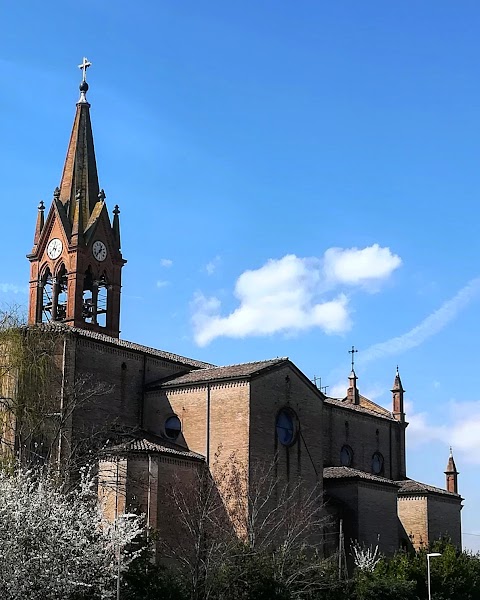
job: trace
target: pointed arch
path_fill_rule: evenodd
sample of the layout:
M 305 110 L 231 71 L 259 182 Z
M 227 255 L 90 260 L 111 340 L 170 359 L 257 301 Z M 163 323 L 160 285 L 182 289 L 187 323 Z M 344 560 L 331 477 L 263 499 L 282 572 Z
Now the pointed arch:
M 91 264 L 85 269 L 83 285 L 82 306 L 82 318 L 87 323 L 95 323 L 96 321 L 95 309 L 96 303 L 96 291 L 94 283 L 95 278 Z
M 108 301 L 108 288 L 109 282 L 107 274 L 105 270 L 100 274 L 97 280 L 97 306 L 96 310 L 97 320 L 97 324 L 103 327 L 107 326 L 106 325 L 106 320 Z
M 52 319 L 53 297 L 53 285 L 54 279 L 49 265 L 47 264 L 42 267 L 39 283 L 42 292 L 39 295 L 39 304 L 37 308 L 37 322 L 50 322 Z
M 55 278 L 56 284 L 54 288 L 54 305 L 56 309 L 54 320 L 61 321 L 66 320 L 68 299 L 68 273 L 65 265 L 62 261 L 56 270 L 56 276 Z

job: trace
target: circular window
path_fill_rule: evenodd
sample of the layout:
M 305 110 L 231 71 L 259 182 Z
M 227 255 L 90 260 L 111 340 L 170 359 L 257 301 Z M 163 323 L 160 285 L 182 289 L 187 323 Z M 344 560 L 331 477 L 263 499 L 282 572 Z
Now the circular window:
M 168 418 L 165 422 L 165 433 L 167 437 L 173 440 L 177 439 L 181 432 L 181 423 L 179 418 L 175 415 Z
M 384 459 L 382 455 L 378 452 L 375 452 L 372 457 L 372 471 L 374 474 L 378 474 L 382 473 L 384 465 Z
M 295 436 L 295 417 L 292 411 L 286 409 L 282 409 L 279 413 L 277 417 L 276 424 L 276 429 L 278 438 L 281 444 L 287 446 L 293 443 Z
M 340 459 L 342 467 L 343 466 L 351 466 L 351 465 L 353 461 L 353 451 L 351 447 L 347 445 L 344 445 L 341 450 L 340 455 Z

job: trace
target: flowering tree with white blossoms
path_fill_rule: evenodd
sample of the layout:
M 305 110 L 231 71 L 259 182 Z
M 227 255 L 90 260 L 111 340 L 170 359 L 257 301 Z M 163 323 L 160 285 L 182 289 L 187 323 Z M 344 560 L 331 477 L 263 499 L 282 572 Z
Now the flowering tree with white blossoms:
M 7 600 L 62 600 L 105 599 L 115 596 L 116 579 L 122 570 L 126 570 L 137 553 L 130 551 L 130 544 L 142 531 L 142 518 L 135 515 L 122 515 L 114 525 L 104 519 L 93 488 L 93 482 L 90 474 L 84 474 L 79 486 L 73 491 L 65 492 L 57 486 L 52 478 L 37 471 L 18 470 L 15 474 L 0 473 L 0 598 Z

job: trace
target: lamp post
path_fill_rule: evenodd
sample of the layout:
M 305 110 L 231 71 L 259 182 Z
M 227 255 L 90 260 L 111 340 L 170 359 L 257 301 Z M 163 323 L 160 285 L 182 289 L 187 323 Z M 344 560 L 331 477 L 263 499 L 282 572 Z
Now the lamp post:
M 442 555 L 439 553 L 427 553 L 427 575 L 428 595 L 428 600 L 431 600 L 431 586 L 430 567 L 430 558 L 433 557 L 438 557 Z

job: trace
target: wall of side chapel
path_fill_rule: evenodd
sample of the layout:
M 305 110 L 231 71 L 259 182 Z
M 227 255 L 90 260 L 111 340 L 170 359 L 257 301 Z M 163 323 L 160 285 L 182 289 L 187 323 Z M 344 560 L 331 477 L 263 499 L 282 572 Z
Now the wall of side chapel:
M 399 496 L 397 504 L 398 516 L 407 536 L 408 536 L 416 550 L 427 544 L 429 539 L 428 526 L 428 506 L 426 496 L 419 495 L 417 496 Z
M 127 458 L 121 458 L 117 459 L 111 458 L 106 458 L 99 461 L 98 470 L 98 497 L 102 505 L 102 510 L 103 514 L 108 521 L 113 522 L 117 516 L 126 512 L 127 508 Z
M 133 511 L 137 514 L 144 514 L 146 526 L 158 531 L 163 542 L 172 545 L 178 542 L 186 543 L 185 532 L 181 532 L 182 522 L 178 510 L 191 510 L 199 499 L 195 496 L 201 488 L 199 481 L 202 463 L 175 457 L 154 453 L 133 455 L 129 457 L 110 458 L 100 461 L 98 474 L 99 478 L 98 496 L 102 504 L 105 517 L 112 523 L 117 516 Z
M 399 479 L 398 440 L 395 433 L 397 424 L 381 418 L 365 414 L 351 409 L 334 406 L 324 403 L 324 425 L 323 434 L 324 466 L 341 466 L 341 450 L 343 445 L 349 445 L 353 451 L 353 459 L 351 467 L 368 473 L 372 472 L 372 457 L 375 452 L 380 452 L 384 459 L 384 465 L 383 472 L 379 474 L 390 479 Z
M 322 423 L 323 402 L 318 392 L 305 382 L 294 369 L 287 365 L 271 372 L 263 373 L 251 380 L 250 418 L 251 424 L 249 436 L 250 450 L 250 463 L 271 463 L 278 457 L 276 475 L 283 481 L 295 481 L 301 479 L 313 486 L 318 485 L 321 494 L 323 479 L 323 456 Z M 278 413 L 283 408 L 291 409 L 296 416 L 296 435 L 294 443 L 290 446 L 284 446 L 279 443 L 276 431 L 276 421 Z
M 164 427 L 165 419 L 175 413 L 180 419 L 182 424 L 182 434 L 176 441 L 190 450 L 203 455 L 217 484 L 220 495 L 229 510 L 242 511 L 246 505 L 240 498 L 246 483 L 244 476 L 248 471 L 249 449 L 249 403 L 250 389 L 248 381 L 231 381 L 231 382 L 194 385 L 184 388 L 153 392 L 147 394 L 147 410 L 149 427 L 152 432 L 161 435 L 165 435 Z M 236 466 L 236 473 L 241 474 L 237 489 L 232 490 L 232 480 L 230 476 L 232 464 Z M 244 533 L 241 524 L 237 533 Z M 240 518 L 240 513 L 236 512 L 236 516 Z
M 460 548 L 462 547 L 461 528 L 461 503 L 457 500 L 451 500 L 450 498 L 430 495 L 428 498 L 428 532 L 430 541 L 438 539 L 444 536 L 450 537 L 453 544 Z
M 81 411 L 75 413 L 73 426 L 76 431 L 88 431 L 92 428 L 116 429 L 120 431 L 132 431 L 146 425 L 144 411 L 144 385 L 154 380 L 174 374 L 185 372 L 186 367 L 126 348 L 120 348 L 78 336 L 68 341 L 75 347 L 74 366 L 75 379 L 85 378 L 83 393 L 87 394 L 97 383 L 106 384 L 110 389 L 109 393 L 92 398 Z
M 359 484 L 358 493 L 359 531 L 359 539 L 368 546 L 374 547 L 378 544 L 379 550 L 387 555 L 391 555 L 399 548 L 397 506 L 397 488 L 393 486 L 384 486 L 365 483 Z
M 147 393 L 145 421 L 147 429 L 159 435 L 165 435 L 164 425 L 167 418 L 175 413 L 180 419 L 182 424 L 182 434 L 176 441 L 187 448 L 204 456 L 213 472 L 220 469 L 222 465 L 228 462 L 233 453 L 237 460 L 244 465 L 248 464 L 249 448 L 249 400 L 250 390 L 248 380 L 219 383 L 205 383 L 182 388 Z

